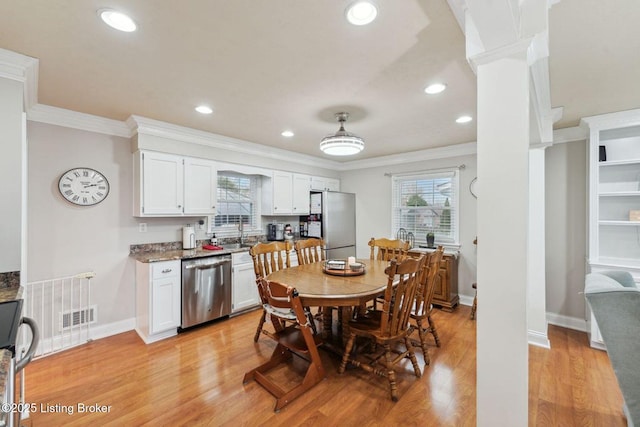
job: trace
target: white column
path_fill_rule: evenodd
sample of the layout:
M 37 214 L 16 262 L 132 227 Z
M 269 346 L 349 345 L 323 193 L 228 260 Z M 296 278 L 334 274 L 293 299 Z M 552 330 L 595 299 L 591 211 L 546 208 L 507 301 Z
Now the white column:
M 478 99 L 478 182 L 479 190 L 477 222 L 478 226 L 478 299 L 482 307 L 477 322 L 477 426 L 527 426 L 528 414 L 527 274 L 527 266 L 529 198 L 528 194 L 529 166 L 529 71 L 525 50 L 477 65 Z
M 528 340 L 530 344 L 550 348 L 550 344 L 547 332 L 546 305 L 545 256 L 545 147 L 529 149 L 529 219 L 528 262 L 528 294 L 527 298 L 528 310 Z

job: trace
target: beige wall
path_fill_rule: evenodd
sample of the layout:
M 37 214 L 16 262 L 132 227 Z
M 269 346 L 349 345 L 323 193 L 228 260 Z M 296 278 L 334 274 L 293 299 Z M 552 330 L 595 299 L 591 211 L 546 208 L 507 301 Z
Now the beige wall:
M 585 141 L 579 141 L 555 145 L 546 149 L 546 296 L 547 312 L 578 319 L 585 319 L 585 303 L 582 294 L 584 286 L 586 247 L 586 222 L 587 208 L 586 187 L 587 183 L 586 150 L 587 145 Z
M 22 193 L 22 173 L 23 140 L 22 129 L 23 97 L 23 84 L 18 81 L 0 78 L 0 142 L 2 149 L 0 160 L 0 272 L 21 271 Z
M 137 224 L 132 215 L 132 158 L 128 139 L 121 138 L 44 124 L 28 122 L 28 142 L 28 270 L 30 282 L 72 275 L 87 271 L 96 271 L 96 277 L 92 281 L 92 300 L 98 304 L 98 324 L 105 324 L 134 317 L 134 264 L 128 260 L 129 245 L 137 238 Z M 58 190 L 58 179 L 66 171 L 75 167 L 89 167 L 100 171 L 110 181 L 110 193 L 103 202 L 95 206 L 79 207 L 71 204 L 62 198 Z

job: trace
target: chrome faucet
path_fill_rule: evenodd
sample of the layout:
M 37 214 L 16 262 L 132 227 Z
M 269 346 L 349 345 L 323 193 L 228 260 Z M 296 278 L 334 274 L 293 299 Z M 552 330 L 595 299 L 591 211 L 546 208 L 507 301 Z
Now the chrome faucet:
M 243 245 L 245 236 L 244 233 L 244 224 L 242 219 L 241 217 L 239 224 L 238 223 L 238 228 L 240 236 L 240 245 Z

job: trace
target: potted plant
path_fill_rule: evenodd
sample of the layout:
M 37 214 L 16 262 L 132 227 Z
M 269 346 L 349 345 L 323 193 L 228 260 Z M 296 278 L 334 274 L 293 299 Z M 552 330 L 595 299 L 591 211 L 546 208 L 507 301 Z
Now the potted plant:
M 429 248 L 434 248 L 435 246 L 435 234 L 432 232 L 434 231 L 429 231 L 426 236 L 427 246 Z

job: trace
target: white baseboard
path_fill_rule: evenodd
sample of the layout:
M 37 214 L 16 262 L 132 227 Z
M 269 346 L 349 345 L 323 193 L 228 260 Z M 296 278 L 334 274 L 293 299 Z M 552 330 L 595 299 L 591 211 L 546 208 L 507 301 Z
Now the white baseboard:
M 84 328 L 64 336 L 58 336 L 41 339 L 35 353 L 35 357 L 44 357 L 58 352 L 67 350 L 79 345 L 85 344 L 90 340 L 95 340 L 107 337 L 129 331 L 135 329 L 135 318 L 131 318 L 103 325 L 91 327 L 90 331 Z M 21 344 L 18 348 L 19 355 L 27 352 L 27 345 Z
M 586 320 L 578 318 L 547 312 L 547 315 L 546 315 L 548 323 L 551 324 L 583 332 L 587 332 Z
M 551 347 L 550 342 L 546 333 L 537 332 L 537 331 L 528 330 L 528 343 L 535 346 L 550 349 Z
M 91 334 L 90 332 L 91 339 L 99 339 L 129 331 L 135 329 L 135 318 L 134 317 L 127 319 L 103 325 L 96 326 L 91 328 Z
M 474 297 L 472 296 L 463 295 L 459 295 L 459 304 L 467 306 L 471 306 L 473 303 L 473 301 Z

